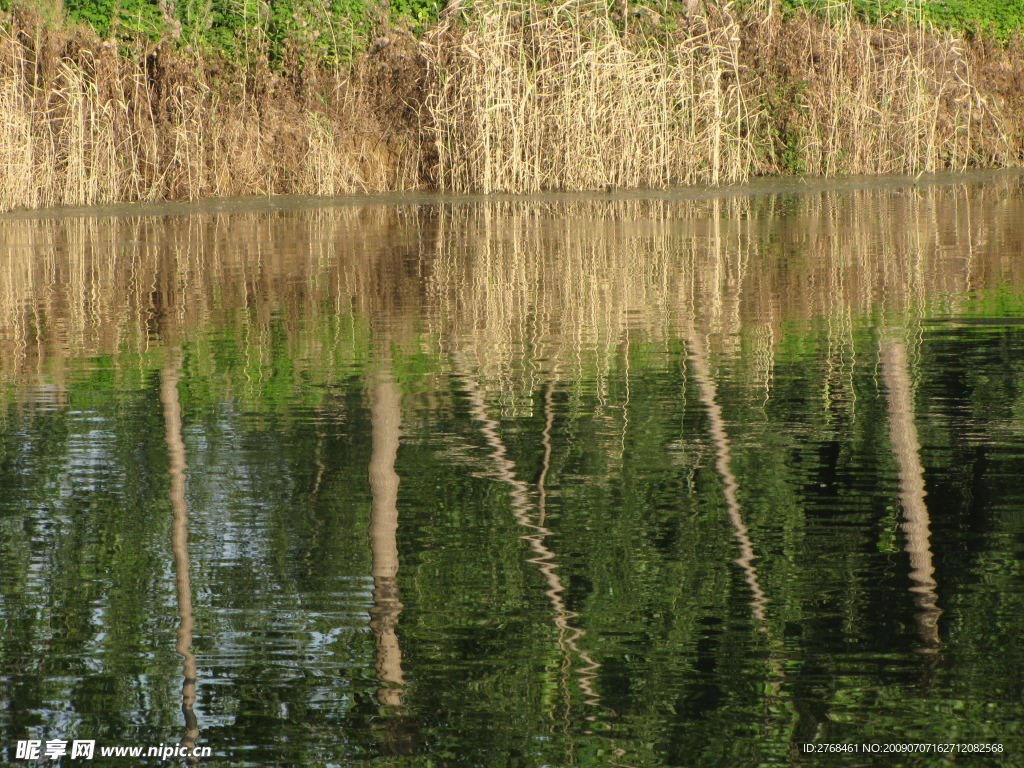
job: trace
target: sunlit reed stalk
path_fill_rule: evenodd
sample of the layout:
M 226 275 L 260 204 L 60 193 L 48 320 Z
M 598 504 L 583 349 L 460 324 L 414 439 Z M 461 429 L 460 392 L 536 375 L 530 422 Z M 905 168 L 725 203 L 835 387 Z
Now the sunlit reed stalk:
M 762 56 L 785 69 L 787 82 L 778 79 L 767 93 L 775 121 L 783 120 L 787 147 L 778 159 L 791 170 L 809 174 L 866 173 L 914 173 L 990 164 L 1013 165 L 1021 161 L 1020 116 L 999 106 L 1004 98 L 994 93 L 977 70 L 998 71 L 997 54 L 985 59 L 970 50 L 967 42 L 953 33 L 929 28 L 919 19 L 914 23 L 907 17 L 870 24 L 859 21 L 852 3 L 842 2 L 829 14 L 813 14 L 808 11 L 786 22 L 779 36 L 749 35 L 749 40 Z
M 1009 50 L 979 46 L 907 18 L 870 25 L 858 20 L 851 3 L 782 20 L 775 2 L 759 0 L 740 10 L 732 3 L 694 3 L 673 29 L 654 23 L 616 25 L 605 2 L 574 0 L 553 5 L 520 0 L 480 0 L 449 4 L 436 27 L 422 40 L 390 45 L 347 69 L 303 69 L 293 86 L 265 66 L 208 61 L 195 54 L 163 46 L 142 60 L 81 30 L 63 30 L 14 15 L 0 32 L 0 210 L 134 200 L 179 199 L 242 194 L 324 194 L 431 186 L 452 191 L 510 192 L 729 183 L 765 173 L 914 173 L 981 165 L 1014 165 L 1024 160 L 1024 113 L 1019 94 L 999 85 L 1000 73 L 1016 65 Z
M 415 187 L 421 183 L 420 139 L 396 114 L 382 115 L 381 100 L 394 98 L 377 90 L 372 74 L 357 67 L 348 73 L 318 72 L 299 94 L 270 84 L 270 72 L 263 73 L 259 97 L 246 90 L 250 74 L 241 64 L 208 62 L 198 55 L 162 47 L 141 60 L 81 30 L 65 30 L 15 17 L 0 26 L 0 210 L 162 199 L 193 199 L 209 196 L 295 193 L 325 194 Z M 416 87 L 415 65 L 409 73 L 409 87 Z M 217 68 L 234 66 L 239 70 L 226 73 Z
M 745 178 L 756 168 L 759 143 L 768 135 L 749 72 L 741 66 L 739 24 L 727 4 L 715 10 L 715 18 L 684 39 L 662 44 L 646 41 L 629 42 L 614 26 L 606 4 L 578 0 L 556 5 L 501 1 L 476 3 L 467 9 L 468 27 L 444 23 L 432 34 L 426 49 L 435 88 L 426 103 L 438 158 L 437 184 L 453 191 L 524 192 L 548 189 L 598 189 L 620 187 L 661 187 L 672 184 L 725 183 Z

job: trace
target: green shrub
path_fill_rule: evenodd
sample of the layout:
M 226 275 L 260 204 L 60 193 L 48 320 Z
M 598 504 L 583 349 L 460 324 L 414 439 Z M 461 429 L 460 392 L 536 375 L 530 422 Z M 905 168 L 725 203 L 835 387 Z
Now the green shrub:
M 151 40 L 172 35 L 188 45 L 246 60 L 264 56 L 280 64 L 289 45 L 302 57 L 333 64 L 345 64 L 363 48 L 373 32 L 374 25 L 384 21 L 407 27 L 417 34 L 436 19 L 446 0 L 164 0 L 63 0 L 69 21 L 91 25 L 101 36 Z M 821 14 L 853 14 L 867 22 L 899 18 L 961 31 L 980 32 L 1004 41 L 1024 27 L 1024 0 L 781 0 L 785 14 L 805 10 Z M 687 4 L 681 0 L 663 0 L 653 4 L 666 18 L 681 17 Z M 19 0 L 0 0 L 0 10 L 9 11 Z M 40 6 L 40 0 L 20 0 L 29 7 Z M 52 0 L 51 5 L 59 11 L 60 0 Z
M 853 12 L 859 19 L 871 23 L 884 19 L 902 19 L 934 25 L 940 28 L 969 32 L 977 31 L 992 35 L 1003 42 L 1024 28 L 1024 0 L 782 0 L 783 10 L 789 12 L 805 9 L 824 14 Z
M 76 22 L 85 23 L 92 27 L 102 36 L 106 37 L 111 35 L 153 38 L 160 36 L 165 30 L 166 24 L 157 0 L 65 0 L 64 4 L 69 20 Z
M 1005 40 L 1024 29 L 1024 0 L 940 0 L 927 3 L 926 13 L 928 17 L 941 26 L 976 30 L 993 34 L 1001 40 Z

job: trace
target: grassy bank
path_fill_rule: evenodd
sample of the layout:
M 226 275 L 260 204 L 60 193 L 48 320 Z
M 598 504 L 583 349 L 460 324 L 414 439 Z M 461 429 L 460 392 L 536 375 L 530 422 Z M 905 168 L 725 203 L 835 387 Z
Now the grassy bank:
M 733 182 L 764 174 L 910 173 L 1019 163 L 1024 157 L 1024 71 L 1021 44 L 990 24 L 987 32 L 941 29 L 918 13 L 866 15 L 855 2 L 814 11 L 757 0 L 744 7 L 695 1 L 681 7 L 574 2 L 543 5 L 515 0 L 451 3 L 438 15 L 431 4 L 367 5 L 227 2 L 138 4 L 118 4 L 90 19 L 84 12 L 103 3 L 67 3 L 8 9 L 0 25 L 0 209 L 246 194 L 317 194 L 417 188 L 510 192 Z

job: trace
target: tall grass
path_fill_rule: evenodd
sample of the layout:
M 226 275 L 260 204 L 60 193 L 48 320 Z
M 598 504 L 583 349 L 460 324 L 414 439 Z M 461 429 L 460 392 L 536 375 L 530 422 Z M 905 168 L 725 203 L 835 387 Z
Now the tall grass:
M 524 0 L 477 0 L 472 4 L 452 3 L 422 41 L 395 32 L 377 41 L 351 71 L 319 67 L 292 54 L 275 71 L 262 53 L 243 67 L 165 46 L 128 54 L 82 30 L 61 29 L 16 13 L 0 30 L 0 209 L 247 194 L 326 194 L 432 186 L 453 192 L 522 192 L 732 183 L 760 174 L 911 173 L 1019 163 L 1024 159 L 1024 89 L 1014 74 L 1013 49 L 987 46 L 928 29 L 918 17 L 886 18 L 870 26 L 858 21 L 848 1 L 815 15 L 804 12 L 783 18 L 773 0 L 752 1 L 741 13 L 730 3 L 693 2 L 674 27 L 653 13 L 643 19 L 613 17 L 604 1 L 576 0 L 553 5 Z
M 753 54 L 765 64 L 765 96 L 771 112 L 780 169 L 811 174 L 913 173 L 991 165 L 1014 165 L 1024 159 L 1020 116 L 978 69 L 998 69 L 1010 55 L 1004 49 L 992 49 L 984 61 L 961 37 L 931 29 L 908 16 L 867 26 L 855 19 L 852 6 L 840 3 L 825 17 L 804 12 L 784 23 L 779 34 L 769 38 L 752 33 L 749 42 Z M 1019 90 L 1009 96 L 1019 101 L 1023 95 Z
M 731 183 L 762 173 L 913 173 L 987 165 L 1013 165 L 1024 159 L 1024 124 L 1003 96 L 1021 101 L 1022 92 L 999 93 L 977 73 L 980 67 L 999 68 L 1009 54 L 993 48 L 983 63 L 962 38 L 930 29 L 908 15 L 867 25 L 857 19 L 852 4 L 839 2 L 825 14 L 804 12 L 783 21 L 774 2 L 751 3 L 741 15 L 730 3 L 695 3 L 676 30 L 647 26 L 642 33 L 631 33 L 612 20 L 607 4 L 578 0 L 554 6 L 519 0 L 481 0 L 448 14 L 427 41 L 433 88 L 426 105 L 438 157 L 436 183 L 454 191 L 510 192 Z
M 513 0 L 477 3 L 466 11 L 467 24 L 458 26 L 454 13 L 431 35 L 427 52 L 434 89 L 426 103 L 438 156 L 437 186 L 455 191 L 512 192 L 613 187 L 661 187 L 676 184 L 737 182 L 758 169 L 758 156 L 768 132 L 753 76 L 740 62 L 740 28 L 728 2 L 682 39 L 666 43 L 625 37 L 610 18 L 607 3 L 575 0 L 556 6 Z
M 291 80 L 256 69 L 241 68 L 159 48 L 139 59 L 122 55 L 110 41 L 101 42 L 89 33 L 18 22 L 18 16 L 9 28 L 0 28 L 0 210 L 105 203 L 128 200 L 193 199 L 206 196 L 295 193 L 323 194 L 405 188 L 419 183 L 419 141 L 377 91 L 372 71 L 293 73 Z

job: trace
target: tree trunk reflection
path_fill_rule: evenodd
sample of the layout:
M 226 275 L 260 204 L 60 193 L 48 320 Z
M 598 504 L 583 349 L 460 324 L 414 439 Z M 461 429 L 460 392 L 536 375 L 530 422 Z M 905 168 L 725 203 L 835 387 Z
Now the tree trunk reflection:
M 723 482 L 723 494 L 727 512 L 740 553 L 735 562 L 740 566 L 751 594 L 751 612 L 761 628 L 765 628 L 765 610 L 767 599 L 759 581 L 757 570 L 754 564 L 755 554 L 737 497 L 738 483 L 731 467 L 731 451 L 721 407 L 717 400 L 717 389 L 708 363 L 703 338 L 691 330 L 686 336 L 687 343 L 701 402 L 708 416 L 710 432 L 716 455 L 716 469 Z
M 587 705 L 601 708 L 601 697 L 594 684 L 601 665 L 577 643 L 586 634 L 584 630 L 573 625 L 571 621 L 579 615 L 567 608 L 564 599 L 565 587 L 557 572 L 559 565 L 555 554 L 544 541 L 552 533 L 544 524 L 547 493 L 545 482 L 550 463 L 550 430 L 553 422 L 552 389 L 548 388 L 545 398 L 545 430 L 542 437 L 545 453 L 538 493 L 537 523 L 531 519 L 532 506 L 529 485 L 519 478 L 515 462 L 509 458 L 507 449 L 500 435 L 500 423 L 489 414 L 483 389 L 468 371 L 468 367 L 457 357 L 457 367 L 470 404 L 470 412 L 479 425 L 484 438 L 490 448 L 495 477 L 510 486 L 512 512 L 517 523 L 528 531 L 522 538 L 528 543 L 533 555 L 527 561 L 537 566 L 548 588 L 544 591 L 554 611 L 554 623 L 558 631 L 557 642 L 566 661 L 565 670 L 571 666 L 573 653 L 582 661 L 575 670 L 577 682 Z M 567 711 L 564 719 L 569 720 L 567 695 Z M 588 715 L 585 719 L 594 720 L 594 715 Z
M 185 494 L 186 453 L 182 433 L 182 422 L 178 383 L 181 373 L 181 354 L 179 350 L 168 350 L 166 362 L 160 373 L 160 398 L 163 414 L 170 480 L 169 498 L 172 510 L 171 543 L 175 567 L 179 623 L 177 632 L 176 649 L 183 659 L 182 711 L 185 723 L 185 733 L 180 745 L 190 749 L 194 747 L 199 734 L 198 721 L 194 711 L 197 682 L 197 664 L 192 650 L 194 621 L 193 612 L 188 549 L 188 512 Z M 192 758 L 188 758 L 190 765 L 199 762 Z
M 369 468 L 369 479 L 372 496 L 370 531 L 374 596 L 370 625 L 375 638 L 377 676 L 382 685 L 377 694 L 379 702 L 386 706 L 399 706 L 402 702 L 403 677 L 401 651 L 396 629 L 402 608 L 397 580 L 399 561 L 397 542 L 398 517 L 397 500 L 400 480 L 395 468 L 401 428 L 400 393 L 389 373 L 381 373 L 373 384 L 370 393 L 372 444 Z
M 898 465 L 899 495 L 904 517 L 905 548 L 910 558 L 911 591 L 918 609 L 915 619 L 919 636 L 930 647 L 939 643 L 938 621 L 941 611 L 937 606 L 937 584 L 934 578 L 933 557 L 930 544 L 930 516 L 925 501 L 924 469 L 920 457 L 920 445 L 914 419 L 913 398 L 906 343 L 885 333 L 880 343 L 880 359 L 883 381 L 886 389 L 891 446 Z

